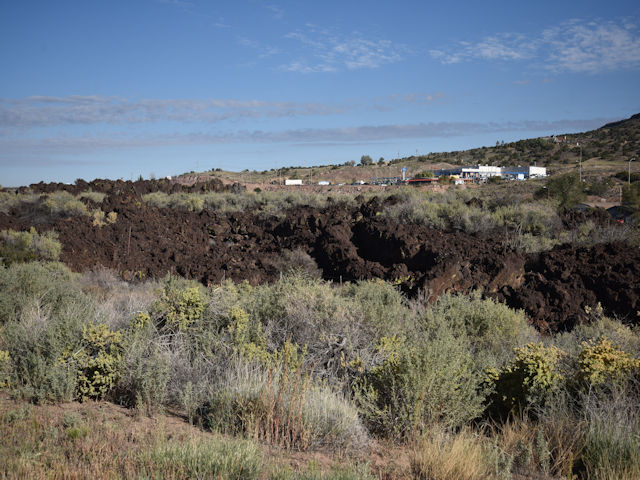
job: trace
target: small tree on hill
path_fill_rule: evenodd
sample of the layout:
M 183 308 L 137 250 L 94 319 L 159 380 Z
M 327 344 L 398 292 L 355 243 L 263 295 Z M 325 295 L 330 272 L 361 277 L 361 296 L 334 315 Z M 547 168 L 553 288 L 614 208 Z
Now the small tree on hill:
M 434 173 L 433 172 L 429 170 L 425 170 L 425 171 L 420 172 L 415 175 L 415 178 L 432 178 L 434 177 Z
M 368 155 L 362 155 L 360 161 L 360 165 L 365 166 L 372 165 L 373 163 L 373 159 Z
M 560 201 L 560 206 L 565 207 L 571 207 L 583 201 L 586 197 L 583 187 L 578 177 L 574 174 L 567 174 L 550 179 L 548 182 L 547 187 L 549 196 Z

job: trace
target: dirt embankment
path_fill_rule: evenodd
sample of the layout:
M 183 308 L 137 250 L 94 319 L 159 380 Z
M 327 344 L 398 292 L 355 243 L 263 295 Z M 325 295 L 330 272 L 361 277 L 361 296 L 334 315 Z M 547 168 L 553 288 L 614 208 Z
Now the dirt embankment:
M 414 225 L 397 224 L 379 215 L 384 205 L 376 198 L 356 208 L 334 203 L 322 209 L 298 207 L 289 210 L 284 217 L 263 218 L 251 212 L 225 214 L 206 210 L 198 213 L 145 206 L 136 190 L 126 192 L 116 190 L 106 197 L 102 205 L 104 212 L 118 212 L 116 223 L 96 228 L 88 217 L 61 218 L 37 228 L 56 230 L 63 245 L 62 260 L 76 271 L 83 271 L 100 265 L 116 269 L 128 276 L 161 276 L 170 271 L 206 283 L 216 283 L 228 278 L 238 281 L 247 280 L 253 284 L 274 281 L 281 275 L 278 267 L 283 249 L 301 249 L 314 258 L 326 279 L 340 281 L 379 278 L 397 282 L 410 294 L 424 289 L 434 298 L 445 292 L 467 292 L 477 288 L 515 308 L 524 308 L 538 329 L 554 331 L 568 329 L 587 318 L 585 307 L 595 307 L 599 301 L 607 313 L 638 323 L 637 312 L 640 308 L 640 250 L 624 244 L 599 245 L 588 250 L 563 246 L 542 254 L 527 256 L 506 248 L 503 236 L 478 237 L 458 232 L 444 232 Z M 27 228 L 31 225 L 20 225 L 19 216 L 0 214 L 0 228 Z

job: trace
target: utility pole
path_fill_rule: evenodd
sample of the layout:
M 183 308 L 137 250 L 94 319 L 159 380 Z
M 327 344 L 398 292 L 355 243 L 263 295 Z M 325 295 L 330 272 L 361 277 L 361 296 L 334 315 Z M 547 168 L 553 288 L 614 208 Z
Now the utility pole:
M 578 141 L 576 145 L 580 148 L 579 165 L 579 179 L 581 184 L 582 182 L 582 146 L 581 146 Z
M 630 170 L 631 162 L 635 160 L 635 157 L 629 160 L 628 175 L 628 184 L 630 185 L 631 182 L 630 181 L 631 172 Z

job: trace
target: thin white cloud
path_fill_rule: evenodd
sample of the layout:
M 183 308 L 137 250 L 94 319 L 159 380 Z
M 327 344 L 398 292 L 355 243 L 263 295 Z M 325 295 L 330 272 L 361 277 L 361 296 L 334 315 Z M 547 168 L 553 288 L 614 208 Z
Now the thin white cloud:
M 308 102 L 279 102 L 256 100 L 212 99 L 197 100 L 189 99 L 147 99 L 132 101 L 117 97 L 87 96 L 54 97 L 44 96 L 34 96 L 23 99 L 0 99 L 0 128 L 16 128 L 73 125 L 107 124 L 116 125 L 150 123 L 162 121 L 173 121 L 185 123 L 214 123 L 227 120 L 262 117 L 288 117 L 338 114 L 354 108 L 350 105 L 336 105 Z
M 457 46 L 449 49 L 435 49 L 430 51 L 431 56 L 439 60 L 445 64 L 453 64 L 476 59 L 505 61 L 522 60 L 527 59 L 532 57 L 537 46 L 529 40 L 523 35 L 511 33 L 501 33 L 493 36 L 486 37 L 482 40 L 476 43 L 464 42 L 459 42 Z
M 191 7 L 194 5 L 193 2 L 185 0 L 155 0 L 159 3 L 171 5 L 184 8 Z
M 542 34 L 543 41 L 549 48 L 547 59 L 547 69 L 553 72 L 592 73 L 620 70 L 631 69 L 640 67 L 640 38 L 637 27 L 629 23 L 619 24 L 612 22 L 585 22 L 578 20 L 573 20 L 561 25 L 545 30 Z
M 394 63 L 402 60 L 406 48 L 384 39 L 374 40 L 366 38 L 358 32 L 354 32 L 348 35 L 339 34 L 326 29 L 319 28 L 315 25 L 307 24 L 304 30 L 298 30 L 285 35 L 285 39 L 294 42 L 292 50 L 299 50 L 301 53 L 294 54 L 294 58 L 279 67 L 283 70 L 303 73 L 326 72 L 333 72 L 341 70 L 374 69 L 386 64 Z
M 21 99 L 0 99 L 0 136 L 8 135 L 9 130 L 84 125 L 124 125 L 147 124 L 164 121 L 179 122 L 183 124 L 196 123 L 211 124 L 248 118 L 274 118 L 337 115 L 348 111 L 373 109 L 391 111 L 401 103 L 409 103 L 419 105 L 427 105 L 441 98 L 443 94 L 439 92 L 433 93 L 417 93 L 395 94 L 390 96 L 331 104 L 312 102 L 285 102 L 257 100 L 218 99 L 144 99 L 132 101 L 120 97 L 88 96 L 73 95 L 65 97 L 53 96 L 33 96 Z
M 24 155 L 49 154 L 74 154 L 127 148 L 196 145 L 244 144 L 248 143 L 313 145 L 342 143 L 347 144 L 399 139 L 445 138 L 491 133 L 498 133 L 524 131 L 531 132 L 554 132 L 583 131 L 598 127 L 613 119 L 602 119 L 576 120 L 499 122 L 480 123 L 476 122 L 439 122 L 408 124 L 372 125 L 335 128 L 306 128 L 277 131 L 247 130 L 231 132 L 208 132 L 145 134 L 132 135 L 128 132 L 113 133 L 107 136 L 68 136 L 41 138 L 0 139 L 0 158 L 8 158 L 16 154 Z
M 460 42 L 453 46 L 429 50 L 430 56 L 444 64 L 452 64 L 475 60 L 498 61 L 518 61 L 531 60 L 533 65 L 553 73 L 595 73 L 640 68 L 640 37 L 637 26 L 627 21 L 590 21 L 575 19 L 544 30 L 536 35 L 526 35 L 510 33 L 501 33 L 473 42 Z
M 279 20 L 280 20 L 284 17 L 285 11 L 280 7 L 276 5 L 270 4 L 272 5 L 266 5 L 265 8 L 271 12 L 272 16 L 272 18 Z

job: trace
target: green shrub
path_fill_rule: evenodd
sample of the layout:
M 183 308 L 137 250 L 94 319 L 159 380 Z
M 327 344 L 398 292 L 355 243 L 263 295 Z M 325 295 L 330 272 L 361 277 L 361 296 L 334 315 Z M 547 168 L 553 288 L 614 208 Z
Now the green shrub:
M 0 259 L 7 267 L 13 263 L 22 263 L 26 261 L 38 259 L 48 261 L 57 261 L 61 252 L 62 246 L 58 240 L 57 233 L 51 230 L 40 234 L 32 226 L 29 231 L 18 232 L 11 230 L 5 230 L 0 233 Z
M 473 362 L 466 338 L 454 336 L 450 330 L 443 328 L 429 333 L 429 337 L 409 344 L 406 339 L 395 337 L 381 340 L 378 346 L 378 353 L 383 359 L 379 364 L 367 371 L 355 389 L 355 395 L 362 413 L 371 430 L 380 435 L 395 437 L 404 437 L 438 423 L 449 427 L 458 427 L 475 418 L 483 411 L 480 376 L 474 371 Z
M 372 349 L 375 339 L 372 330 L 363 327 L 360 305 L 351 298 L 343 296 L 331 283 L 301 275 L 289 275 L 272 285 L 262 285 L 242 294 L 241 302 L 253 322 L 261 323 L 266 338 L 267 348 L 271 351 L 280 350 L 287 340 L 297 345 L 307 347 L 306 364 L 314 367 L 314 373 L 334 381 L 343 371 L 341 361 L 344 357 L 347 362 L 367 356 Z
M 167 278 L 161 297 L 152 307 L 152 312 L 160 317 L 164 329 L 175 332 L 185 330 L 200 319 L 206 308 L 206 304 L 199 286 L 189 286 L 189 282 L 180 282 L 171 276 Z
M 231 433 L 238 433 L 270 443 L 290 448 L 305 449 L 314 446 L 329 446 L 335 448 L 361 446 L 366 440 L 366 432 L 360 423 L 356 409 L 346 401 L 326 388 L 314 385 L 310 377 L 299 369 L 295 371 L 285 363 L 279 368 L 267 368 L 240 360 L 230 364 L 216 384 L 212 385 L 207 403 L 200 410 L 200 417 L 205 426 L 214 430 Z
M 66 350 L 79 347 L 83 325 L 96 315 L 95 305 L 92 299 L 82 292 L 76 281 L 76 277 L 65 266 L 55 263 L 42 264 L 34 262 L 26 264 L 15 264 L 8 268 L 0 268 L 0 321 L 4 326 L 0 331 L 0 346 L 9 352 L 12 373 L 11 384 L 20 394 L 34 401 L 48 401 L 71 400 L 76 386 L 76 371 L 69 366 L 60 364 L 58 360 Z
M 558 201 L 561 207 L 571 207 L 583 201 L 586 197 L 582 184 L 576 174 L 567 174 L 550 178 L 547 183 L 546 189 L 538 192 L 539 197 L 547 195 Z
M 148 314 L 139 313 L 124 334 L 121 375 L 116 388 L 116 397 L 118 401 L 130 407 L 134 406 L 149 415 L 163 409 L 168 397 L 168 385 L 170 378 L 169 354 L 160 347 L 156 333 Z
M 91 399 L 102 399 L 114 388 L 121 374 L 122 360 L 122 333 L 118 331 L 111 331 L 106 324 L 90 324 L 84 326 L 79 349 L 71 349 L 60 356 L 60 362 L 73 367 L 77 369 L 77 395 L 80 400 Z
M 584 342 L 578 357 L 578 369 L 577 376 L 580 383 L 589 387 L 594 387 L 613 384 L 621 384 L 625 382 L 632 373 L 640 372 L 640 359 L 634 359 L 627 353 L 613 345 L 612 341 L 603 336 L 600 340 L 594 341 Z
M 466 337 L 474 356 L 474 363 L 478 369 L 483 370 L 492 367 L 501 368 L 512 358 L 514 348 L 519 347 L 538 338 L 536 331 L 529 325 L 525 313 L 520 310 L 514 310 L 501 303 L 488 298 L 483 300 L 480 293 L 476 291 L 468 295 L 441 295 L 431 307 L 425 311 L 425 322 L 432 328 L 450 328 L 457 337 Z
M 410 327 L 411 312 L 406 299 L 400 291 L 393 284 L 377 279 L 346 284 L 341 293 L 346 297 L 352 300 L 361 314 L 363 322 L 362 328 L 374 328 L 377 337 L 389 336 L 400 334 Z
M 95 203 L 102 203 L 106 195 L 105 193 L 97 192 L 95 192 L 90 190 L 80 193 L 77 197 L 83 199 L 88 199 Z
M 546 399 L 559 388 L 563 377 L 560 372 L 559 362 L 563 352 L 553 346 L 546 347 L 541 343 L 529 343 L 523 347 L 515 349 L 515 358 L 507 365 L 501 369 L 488 369 L 488 379 L 495 385 L 495 392 L 491 400 L 494 413 L 502 414 L 517 410 L 521 410 L 536 406 L 543 405 Z
M 10 385 L 22 396 L 36 403 L 66 401 L 73 399 L 76 386 L 76 371 L 68 366 L 58 363 L 58 357 L 63 354 L 65 347 L 78 338 L 81 330 L 78 319 L 49 318 L 40 314 L 38 308 L 26 309 L 22 312 L 20 320 L 7 323 L 2 332 L 2 343 L 8 348 L 10 363 Z
M 579 459 L 586 478 L 601 480 L 610 479 L 631 480 L 640 478 L 640 457 L 638 453 L 640 449 L 640 407 L 637 390 L 622 390 L 618 389 L 603 395 L 599 393 L 591 393 L 582 399 L 584 421 L 586 431 L 583 448 Z
M 89 212 L 85 204 L 68 192 L 64 191 L 57 191 L 46 195 L 46 197 L 42 204 L 45 210 L 52 216 L 88 216 Z
M 44 263 L 32 262 L 25 264 L 15 264 L 7 268 L 0 267 L 0 325 L 10 320 L 19 318 L 21 311 L 33 303 L 34 299 L 38 301 L 40 306 L 44 308 L 46 312 L 56 316 L 77 305 L 87 305 L 88 297 L 83 293 L 76 281 L 77 276 L 61 263 Z

